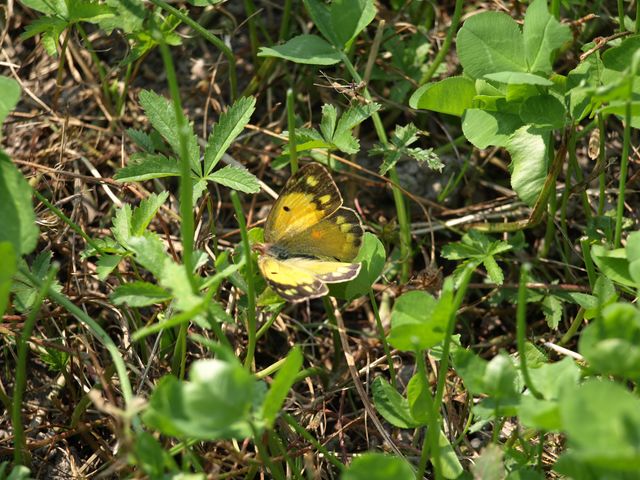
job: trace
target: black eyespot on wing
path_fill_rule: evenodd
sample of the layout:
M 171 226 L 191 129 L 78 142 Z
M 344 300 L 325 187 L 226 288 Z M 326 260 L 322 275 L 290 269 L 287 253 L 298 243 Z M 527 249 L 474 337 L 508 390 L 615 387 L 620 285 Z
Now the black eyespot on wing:
M 287 212 L 291 211 L 290 210 L 290 208 L 289 207 L 285 205 L 284 207 L 283 205 L 283 210 Z

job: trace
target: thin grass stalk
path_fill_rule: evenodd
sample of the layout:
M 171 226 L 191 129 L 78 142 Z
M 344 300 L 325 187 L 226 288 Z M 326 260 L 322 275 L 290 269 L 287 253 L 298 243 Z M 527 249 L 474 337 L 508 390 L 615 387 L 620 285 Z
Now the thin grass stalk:
M 170 5 L 163 0 L 149 0 L 155 5 L 177 17 L 184 23 L 189 26 L 217 48 L 220 50 L 227 60 L 229 71 L 229 79 L 231 94 L 231 104 L 237 97 L 237 78 L 235 68 L 236 60 L 234 55 L 230 48 L 220 39 L 207 30 L 183 12 Z
M 14 435 L 14 463 L 22 466 L 25 462 L 24 453 L 26 450 L 26 443 L 22 421 L 22 414 L 23 396 L 26 384 L 27 370 L 28 341 L 35 326 L 41 305 L 49 290 L 57 273 L 58 269 L 55 265 L 48 273 L 45 279 L 39 287 L 33 304 L 25 321 L 21 335 L 17 340 L 18 347 L 17 356 L 17 361 L 15 375 L 15 382 L 11 407 L 11 412 Z
M 339 461 L 337 457 L 329 451 L 302 426 L 297 422 L 295 418 L 286 412 L 282 412 L 282 417 L 293 430 L 311 444 L 318 451 L 323 454 L 325 459 L 341 471 L 345 471 L 345 465 Z
M 619 30 L 620 32 L 624 32 L 625 31 L 624 20 L 624 4 L 623 0 L 617 0 L 617 9 L 619 26 Z
M 396 374 L 390 349 L 386 337 L 383 325 L 381 320 L 377 303 L 373 290 L 369 288 L 369 297 L 371 306 L 373 311 L 380 340 L 384 350 L 388 366 L 391 385 L 396 389 Z
M 289 87 L 286 94 L 287 119 L 288 123 L 288 142 L 291 170 L 292 175 L 298 171 L 296 132 L 295 115 L 295 97 L 293 89 Z
M 626 183 L 627 179 L 629 158 L 630 144 L 631 114 L 631 104 L 633 80 L 631 77 L 629 80 L 630 87 L 625 109 L 625 115 L 622 152 L 619 179 L 618 198 L 616 214 L 615 232 L 614 239 L 614 247 L 617 248 L 621 246 L 621 237 L 625 200 Z
M 281 41 L 286 40 L 289 34 L 290 20 L 291 16 L 292 4 L 293 0 L 285 0 L 283 8 L 282 18 L 278 38 Z
M 424 478 L 428 459 L 430 456 L 436 480 L 442 480 L 442 467 L 439 448 L 439 444 L 440 422 L 437 416 L 439 409 L 434 407 L 434 401 L 428 390 L 424 392 L 431 403 L 428 407 L 429 422 L 424 435 L 425 435 L 420 460 L 416 474 L 417 479 Z M 425 356 L 425 352 L 416 352 L 417 366 L 416 375 L 422 376 L 425 386 L 429 386 L 429 380 L 426 367 Z
M 247 290 L 247 325 L 248 345 L 244 365 L 247 370 L 251 369 L 254 358 L 257 339 L 256 324 L 256 305 L 253 264 L 251 257 L 251 249 L 244 215 L 238 193 L 232 189 L 231 194 L 231 199 L 234 207 L 240 231 L 242 248 L 245 259 Z
M 441 48 L 426 72 L 425 72 L 420 80 L 419 84 L 422 85 L 429 82 L 448 53 L 459 24 L 462 13 L 462 8 L 464 4 L 464 0 L 456 0 L 454 11 L 451 21 L 451 24 Z
M 527 366 L 527 356 L 525 351 L 526 337 L 526 326 L 527 284 L 531 267 L 530 263 L 526 263 L 521 266 L 520 273 L 520 281 L 518 291 L 518 302 L 516 311 L 517 331 L 517 344 L 521 371 L 522 373 L 524 382 L 529 390 L 536 398 L 541 399 L 542 395 L 535 388 L 531 379 Z
M 597 116 L 597 127 L 600 131 L 599 154 L 598 163 L 601 165 L 602 169 L 599 175 L 599 195 L 597 215 L 602 216 L 604 212 L 606 195 L 606 175 L 604 166 L 606 161 L 606 138 L 605 123 L 603 114 L 599 113 Z M 640 5 L 639 1 L 637 5 Z

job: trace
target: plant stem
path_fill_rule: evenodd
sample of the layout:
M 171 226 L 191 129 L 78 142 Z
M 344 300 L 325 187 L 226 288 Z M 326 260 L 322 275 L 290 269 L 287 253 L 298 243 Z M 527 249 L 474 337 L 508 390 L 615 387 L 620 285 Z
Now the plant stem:
M 292 175 L 296 173 L 298 169 L 296 137 L 295 110 L 295 97 L 293 88 L 288 88 L 286 95 L 287 118 L 288 122 L 288 141 L 291 170 Z
M 381 342 L 387 359 L 391 384 L 396 389 L 396 374 L 390 350 L 380 316 L 376 299 L 373 290 L 369 288 L 369 296 L 370 302 L 375 318 L 379 336 Z
M 197 32 L 204 38 L 220 50 L 227 60 L 229 71 L 229 79 L 231 94 L 231 103 L 237 98 L 237 80 L 235 68 L 236 62 L 235 56 L 229 47 L 220 39 L 211 33 L 183 12 L 170 5 L 165 0 L 149 0 L 155 5 L 169 12 L 178 18 Z
M 282 18 L 278 37 L 280 41 L 284 40 L 288 37 L 289 33 L 290 22 L 292 6 L 292 0 L 285 0 L 283 10 Z
M 526 324 L 527 284 L 531 267 L 530 263 L 526 263 L 521 266 L 520 275 L 520 281 L 518 291 L 518 301 L 516 313 L 517 327 L 517 344 L 521 370 L 525 384 L 529 390 L 536 398 L 541 399 L 542 396 L 535 388 L 529 374 L 526 361 L 527 357 L 525 350 L 526 336 Z
M 621 237 L 624 209 L 626 184 L 628 171 L 628 167 L 630 144 L 631 114 L 631 107 L 632 89 L 633 80 L 630 79 L 629 95 L 626 103 L 623 139 L 623 146 L 622 150 L 618 194 L 614 241 L 614 248 L 619 248 L 621 244 Z
M 625 31 L 624 20 L 624 5 L 623 0 L 617 0 L 618 22 L 619 20 L 619 29 L 620 33 Z
M 12 417 L 12 421 L 14 432 L 14 462 L 17 466 L 25 464 L 24 453 L 26 450 L 26 444 L 21 412 L 23 395 L 26 384 L 27 370 L 28 341 L 35 326 L 36 320 L 40 311 L 41 305 L 55 277 L 58 269 L 55 265 L 48 273 L 46 278 L 39 287 L 33 304 L 26 319 L 20 336 L 16 343 L 18 343 L 17 362 L 15 374 L 15 382 L 11 407 Z
M 248 236 L 245 219 L 238 194 L 235 190 L 231 190 L 231 198 L 236 215 L 240 231 L 243 254 L 245 258 L 246 265 L 247 301 L 247 329 L 248 341 L 247 352 L 244 364 L 246 369 L 250 370 L 252 366 L 255 353 L 256 343 L 256 307 L 253 264 L 251 257 L 251 248 Z
M 433 76 L 449 51 L 454 35 L 457 30 L 462 12 L 462 8 L 464 4 L 464 0 L 456 0 L 454 11 L 451 21 L 451 24 L 441 48 L 426 72 L 425 72 L 420 80 L 419 84 L 422 85 L 430 81 Z
M 605 123 L 603 114 L 599 113 L 597 117 L 597 127 L 600 131 L 599 154 L 598 163 L 604 167 L 606 160 L 606 138 Z M 602 216 L 604 212 L 605 202 L 606 197 L 605 193 L 606 189 L 606 178 L 605 169 L 603 168 L 599 175 L 599 197 L 597 215 Z M 640 5 L 639 1 L 637 5 Z
M 282 417 L 295 431 L 312 445 L 320 452 L 324 455 L 325 459 L 341 471 L 345 470 L 345 466 L 339 461 L 337 457 L 330 452 L 302 426 L 297 422 L 295 418 L 286 412 L 282 412 Z

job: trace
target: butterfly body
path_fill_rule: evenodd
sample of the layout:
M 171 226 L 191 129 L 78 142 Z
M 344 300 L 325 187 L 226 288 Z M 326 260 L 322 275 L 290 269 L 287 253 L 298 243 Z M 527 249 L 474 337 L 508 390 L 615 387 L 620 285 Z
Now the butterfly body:
M 353 210 L 342 207 L 342 197 L 326 169 L 319 164 L 307 164 L 290 178 L 268 215 L 264 231 L 265 243 L 255 247 L 260 253 L 258 264 L 262 274 L 272 289 L 291 303 L 328 294 L 327 283 L 335 283 L 350 280 L 359 274 L 360 264 L 351 262 L 358 253 L 363 232 L 359 218 Z

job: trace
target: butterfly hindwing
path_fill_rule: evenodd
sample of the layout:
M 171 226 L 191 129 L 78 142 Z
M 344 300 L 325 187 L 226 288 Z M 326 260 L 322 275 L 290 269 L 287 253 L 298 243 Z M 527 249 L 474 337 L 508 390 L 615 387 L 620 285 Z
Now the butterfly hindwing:
M 340 207 L 332 214 L 306 229 L 296 234 L 283 239 L 280 243 L 286 250 L 295 254 L 345 262 L 350 262 L 355 258 L 361 246 L 363 231 L 360 221 L 356 213 L 351 209 Z
M 264 230 L 266 243 L 278 243 L 295 236 L 334 213 L 342 205 L 342 198 L 333 180 L 325 168 L 319 164 L 312 163 L 300 168 L 297 173 L 290 178 L 269 213 Z

